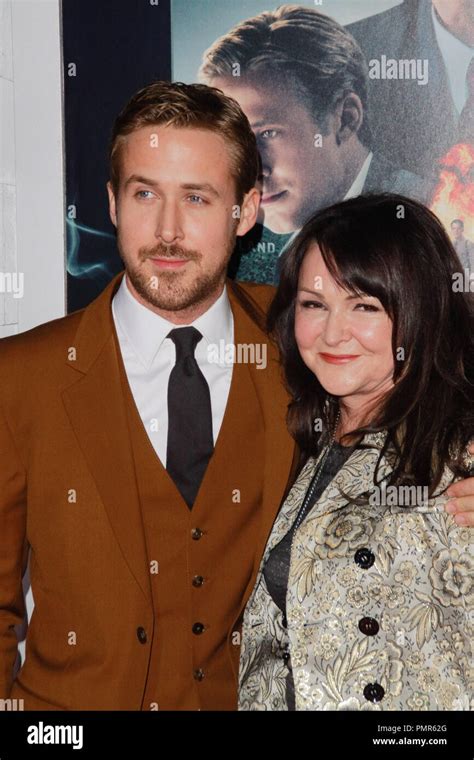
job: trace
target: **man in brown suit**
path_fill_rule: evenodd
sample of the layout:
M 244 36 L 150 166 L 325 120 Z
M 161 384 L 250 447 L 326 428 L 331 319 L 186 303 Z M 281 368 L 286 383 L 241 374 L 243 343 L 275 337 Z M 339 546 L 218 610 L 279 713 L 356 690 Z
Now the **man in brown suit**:
M 262 323 L 274 289 L 264 285 L 236 284 L 226 278 L 226 267 L 237 236 L 253 227 L 258 209 L 256 142 L 246 118 L 234 101 L 203 85 L 156 83 L 137 93 L 116 120 L 111 147 L 110 211 L 126 273 L 116 277 L 96 300 L 85 309 L 0 342 L 0 699 L 23 699 L 25 710 L 231 710 L 236 708 L 240 616 L 251 591 L 268 534 L 294 470 L 297 454 L 285 426 L 287 395 L 281 383 L 276 348 L 268 340 Z M 29 553 L 31 583 L 35 606 L 27 633 L 25 662 L 15 677 L 16 627 L 26 615 L 21 585 Z
M 1 342 L 0 503 L 0 698 L 24 699 L 24 709 L 235 710 L 239 648 L 238 617 L 251 590 L 261 554 L 289 478 L 295 448 L 284 427 L 287 396 L 281 384 L 276 349 L 267 339 L 262 325 L 273 288 L 226 283 L 226 267 L 236 239 L 254 225 L 260 196 L 255 188 L 259 159 L 253 134 L 238 105 L 208 87 L 156 83 L 136 95 L 116 121 L 111 154 L 110 206 L 128 282 L 120 273 L 88 308 Z M 29 546 L 31 587 L 35 604 L 26 639 L 26 660 L 13 681 L 17 644 L 14 626 L 23 619 L 22 580 Z M 179 361 L 179 336 L 166 337 L 184 325 L 202 331 L 197 348 Z M 233 362 L 211 360 L 221 340 L 247 349 Z M 172 371 L 179 375 L 172 390 Z

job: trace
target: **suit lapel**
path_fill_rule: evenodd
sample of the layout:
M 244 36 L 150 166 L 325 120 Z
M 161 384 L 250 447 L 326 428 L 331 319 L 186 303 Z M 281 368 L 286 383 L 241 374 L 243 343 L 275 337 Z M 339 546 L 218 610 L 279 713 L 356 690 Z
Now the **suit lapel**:
M 451 95 L 448 77 L 442 54 L 439 48 L 432 18 L 432 2 L 419 2 L 418 11 L 414 20 L 416 25 L 414 29 L 409 30 L 408 46 L 412 49 L 412 53 L 405 58 L 417 58 L 429 60 L 428 69 L 429 85 L 419 86 L 417 92 L 420 102 L 424 104 L 421 113 L 424 120 L 428 114 L 436 114 L 436 121 L 447 135 L 451 135 L 451 144 L 455 143 L 457 139 L 457 126 L 459 118 Z M 422 100 L 427 97 L 427 101 Z
M 264 481 L 259 534 L 256 538 L 253 572 L 242 598 L 241 612 L 251 592 L 264 548 L 293 470 L 295 462 L 295 445 L 286 428 L 286 414 L 289 397 L 283 385 L 277 349 L 271 342 L 263 330 L 258 327 L 241 304 L 234 291 L 239 287 L 237 283 L 232 283 L 228 290 L 234 317 L 235 330 L 234 341 L 236 345 L 250 343 L 267 345 L 267 367 L 261 370 L 254 364 L 248 365 L 251 378 L 254 385 L 261 409 L 265 427 L 265 448 L 262 458 L 264 469 Z
M 122 278 L 122 273 L 112 281 L 98 298 L 85 310 L 73 344 L 77 357 L 67 364 L 78 373 L 75 381 L 62 392 L 63 402 L 80 447 L 93 477 L 109 518 L 115 536 L 131 571 L 147 600 L 151 603 L 151 593 L 147 563 L 147 555 L 125 406 L 121 387 L 117 354 L 114 341 L 111 302 Z

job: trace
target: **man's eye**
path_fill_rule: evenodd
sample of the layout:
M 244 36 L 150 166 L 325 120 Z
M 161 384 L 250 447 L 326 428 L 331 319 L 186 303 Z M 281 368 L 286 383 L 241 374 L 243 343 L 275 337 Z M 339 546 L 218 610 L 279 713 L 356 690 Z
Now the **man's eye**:
M 277 136 L 278 133 L 276 129 L 266 129 L 260 133 L 260 137 L 264 139 L 271 139 Z
M 152 196 L 152 191 L 146 190 L 139 190 L 135 195 L 136 195 L 136 197 L 142 198 L 149 197 L 151 194 Z M 148 196 L 146 195 L 149 194 Z
M 206 203 L 206 202 L 201 196 L 195 195 L 194 194 L 187 197 L 192 201 L 194 205 L 201 205 Z

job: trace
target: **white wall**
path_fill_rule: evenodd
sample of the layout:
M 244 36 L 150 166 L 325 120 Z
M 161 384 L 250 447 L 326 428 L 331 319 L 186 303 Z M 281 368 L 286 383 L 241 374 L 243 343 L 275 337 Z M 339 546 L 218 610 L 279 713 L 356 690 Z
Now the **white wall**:
M 59 0 L 0 0 L 0 272 L 23 277 L 23 296 L 16 299 L 6 278 L 0 281 L 0 337 L 22 331 L 65 314 L 65 248 L 62 92 L 62 62 Z M 21 279 L 10 281 L 20 293 Z
M 17 253 L 16 248 L 16 186 L 15 163 L 14 114 L 14 92 L 12 38 L 12 12 L 11 3 L 0 1 L 0 272 L 16 272 Z M 5 292 L 6 288 L 2 287 L 0 293 L 0 335 L 6 335 L 18 331 L 18 300 Z
M 64 204 L 63 120 L 62 105 L 62 47 L 60 29 L 60 0 L 0 0 L 0 338 L 20 332 L 65 314 L 66 287 Z M 28 571 L 23 582 L 29 620 L 34 606 Z M 19 646 L 22 661 L 26 655 L 24 639 Z M 23 296 L 17 299 L 13 293 L 19 294 L 23 274 Z M 26 632 L 23 627 L 16 631 L 22 640 Z M 8 281 L 4 274 L 17 277 Z

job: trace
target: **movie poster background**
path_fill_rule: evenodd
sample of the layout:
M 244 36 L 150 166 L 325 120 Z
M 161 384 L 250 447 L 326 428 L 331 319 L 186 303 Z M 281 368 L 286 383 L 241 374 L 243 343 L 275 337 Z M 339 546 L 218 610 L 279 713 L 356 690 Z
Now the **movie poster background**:
M 474 63 L 471 91 L 468 86 L 467 62 L 474 50 L 448 34 L 438 22 L 434 6 L 439 0 L 327 0 L 320 2 L 302 1 L 298 6 L 322 13 L 347 28 L 365 56 L 368 100 L 364 114 L 372 133 L 366 156 L 354 152 L 349 192 L 339 192 L 335 173 L 328 169 L 326 137 L 317 145 L 301 139 L 297 145 L 297 160 L 290 160 L 297 138 L 291 145 L 282 140 L 278 151 L 269 160 L 262 137 L 264 124 L 254 130 L 267 169 L 261 180 L 262 197 L 271 196 L 262 206 L 259 224 L 244 238 L 239 238 L 229 269 L 229 275 L 238 279 L 277 283 L 279 258 L 307 217 L 318 208 L 361 192 L 394 191 L 420 200 L 435 211 L 452 236 L 451 223 L 455 218 L 464 221 L 464 239 L 474 240 L 474 179 L 473 111 L 466 114 L 469 102 L 474 110 Z M 65 103 L 67 179 L 67 207 L 77 209 L 77 219 L 68 219 L 68 311 L 84 306 L 98 294 L 114 274 L 122 268 L 115 244 L 114 230 L 108 218 L 105 184 L 107 177 L 106 147 L 114 116 L 134 91 L 157 78 L 188 82 L 207 81 L 199 72 L 205 50 L 238 23 L 279 6 L 262 0 L 173 0 L 155 5 L 137 0 L 104 0 L 97 6 L 91 1 L 63 0 L 65 69 L 69 60 L 79 61 L 89 76 L 72 79 L 65 76 Z M 267 88 L 290 136 L 299 126 L 293 107 L 296 91 L 279 89 L 279 74 L 275 73 Z M 292 193 L 278 201 L 278 193 L 294 186 L 299 190 L 303 202 L 290 213 L 285 208 Z M 295 33 L 293 42 L 295 60 L 305 58 L 305 47 Z M 474 266 L 474 247 L 464 252 L 465 266 Z M 245 87 L 246 73 L 241 71 L 239 84 Z M 322 95 L 330 96 L 331 80 Z M 278 186 L 279 175 L 288 186 Z M 347 174 L 345 163 L 336 166 Z
M 89 304 L 123 267 L 116 248 L 115 231 L 109 217 L 106 184 L 108 177 L 107 151 L 112 125 L 118 113 L 135 91 L 154 80 L 171 78 L 170 24 L 169 0 L 159 0 L 158 6 L 144 0 L 62 0 L 66 189 L 65 203 L 67 256 L 67 308 L 69 313 Z
M 347 197 L 368 192 L 393 191 L 419 200 L 434 210 L 449 231 L 453 219 L 463 220 L 465 238 L 474 239 L 474 156 L 472 119 L 466 119 L 462 133 L 459 126 L 463 107 L 467 102 L 466 67 L 474 49 L 453 38 L 440 22 L 435 10 L 438 0 L 406 0 L 402 3 L 364 0 L 325 0 L 321 2 L 302 2 L 297 5 L 325 14 L 346 27 L 364 53 L 367 67 L 368 105 L 364 115 L 372 131 L 368 174 L 352 172 L 353 186 L 341 193 L 334 184 L 337 173 L 325 159 L 326 136 L 317 147 L 305 136 L 295 136 L 299 126 L 294 111 L 299 99 L 288 88 L 283 67 L 262 78 L 262 93 L 253 92 L 251 79 L 244 67 L 216 80 L 201 71 L 200 80 L 220 87 L 238 100 L 252 123 L 260 123 L 254 130 L 262 159 L 262 202 L 260 224 L 239 242 L 229 270 L 237 279 L 276 283 L 278 279 L 278 259 L 311 211 Z M 252 0 L 237 3 L 218 0 L 172 0 L 172 75 L 175 80 L 196 82 L 204 51 L 236 25 L 264 11 L 273 11 L 281 5 Z M 294 60 L 309 61 L 312 53 L 305 41 L 304 32 L 293 31 Z M 303 218 L 288 212 L 292 194 L 299 192 L 305 205 Z M 330 80 L 322 85 L 321 95 L 327 97 L 332 86 Z M 474 256 L 466 251 L 465 265 L 472 264 Z M 296 158 L 292 135 L 294 144 L 299 138 L 299 154 Z M 276 132 L 272 148 L 267 134 Z M 279 98 L 279 112 L 275 120 L 275 101 Z M 272 69 L 271 65 L 263 63 L 258 70 Z M 255 105 L 255 98 L 261 98 L 260 108 Z M 470 95 L 474 99 L 474 81 Z M 258 38 L 261 51 L 263 37 Z

